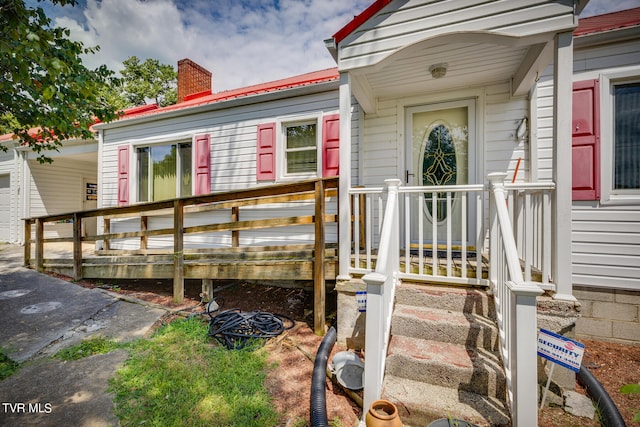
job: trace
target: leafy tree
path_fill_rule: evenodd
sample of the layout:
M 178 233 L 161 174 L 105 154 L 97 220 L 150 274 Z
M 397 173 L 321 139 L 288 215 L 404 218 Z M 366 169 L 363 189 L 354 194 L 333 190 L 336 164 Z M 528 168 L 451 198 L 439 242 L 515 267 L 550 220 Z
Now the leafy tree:
M 7 133 L 11 132 L 34 151 L 41 154 L 38 159 L 41 163 L 53 161 L 42 152 L 59 148 L 64 140 L 78 138 L 93 138 L 89 126 L 97 120 L 108 121 L 115 119 L 116 115 L 111 105 L 99 96 L 101 88 L 112 83 L 114 74 L 104 65 L 92 70 L 88 69 L 83 65 L 81 55 L 97 53 L 99 47 L 86 47 L 80 42 L 70 41 L 68 29 L 53 26 L 41 7 L 27 7 L 23 0 L 0 0 L 0 101 L 0 132 Z M 76 0 L 48 0 L 63 6 L 76 4 Z
M 147 59 L 142 63 L 135 55 L 123 61 L 124 68 L 121 72 L 122 78 L 122 84 L 121 88 L 124 96 L 133 106 L 145 104 L 147 99 L 151 99 L 160 106 L 165 106 L 177 103 L 177 73 L 171 65 L 162 64 L 156 59 Z

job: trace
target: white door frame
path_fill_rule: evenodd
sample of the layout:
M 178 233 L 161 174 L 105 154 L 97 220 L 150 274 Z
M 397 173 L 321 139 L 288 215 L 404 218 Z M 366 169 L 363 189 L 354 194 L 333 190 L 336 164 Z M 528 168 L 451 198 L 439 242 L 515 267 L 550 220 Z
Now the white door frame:
M 478 102 L 477 97 L 468 97 L 463 99 L 428 103 L 418 105 L 408 106 L 404 108 L 404 136 L 403 140 L 404 156 L 404 166 L 403 181 L 407 186 L 415 185 L 413 181 L 415 178 L 409 180 L 410 172 L 414 175 L 418 172 L 413 170 L 415 162 L 412 149 L 413 141 L 413 114 L 418 113 L 435 111 L 458 108 L 467 108 L 468 141 L 467 146 L 467 184 L 474 184 L 478 182 L 478 132 L 479 115 L 477 106 Z M 475 245 L 476 222 L 474 219 L 476 210 L 474 197 L 469 197 L 467 209 L 469 214 L 468 217 L 468 223 L 467 244 Z

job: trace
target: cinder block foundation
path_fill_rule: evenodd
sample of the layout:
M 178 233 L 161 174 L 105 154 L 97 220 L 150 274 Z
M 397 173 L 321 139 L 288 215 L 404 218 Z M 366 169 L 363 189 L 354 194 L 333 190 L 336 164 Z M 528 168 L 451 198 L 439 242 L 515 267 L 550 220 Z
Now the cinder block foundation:
M 353 280 L 336 283 L 338 314 L 337 321 L 337 343 L 356 350 L 360 349 L 364 349 L 365 341 L 365 337 L 366 313 L 359 312 L 356 300 L 356 291 L 366 291 L 366 285 L 361 279 L 351 279 Z
M 580 339 L 592 339 L 634 345 L 640 345 L 640 290 L 636 291 L 589 287 L 574 287 L 574 295 L 582 305 L 583 309 L 576 325 L 576 336 Z

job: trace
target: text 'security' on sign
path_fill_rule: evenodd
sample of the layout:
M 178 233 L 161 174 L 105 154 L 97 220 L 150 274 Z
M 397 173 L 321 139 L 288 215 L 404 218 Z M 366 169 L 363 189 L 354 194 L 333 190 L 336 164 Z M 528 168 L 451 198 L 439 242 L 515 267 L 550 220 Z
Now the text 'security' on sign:
M 537 354 L 542 357 L 573 371 L 579 372 L 584 352 L 584 344 L 554 333 L 544 329 L 540 329 L 538 337 L 537 350 Z

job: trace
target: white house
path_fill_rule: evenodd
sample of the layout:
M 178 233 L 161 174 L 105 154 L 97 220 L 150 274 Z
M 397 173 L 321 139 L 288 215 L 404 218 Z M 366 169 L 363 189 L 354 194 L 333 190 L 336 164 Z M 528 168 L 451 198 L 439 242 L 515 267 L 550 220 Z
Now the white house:
M 339 244 L 339 284 L 364 276 L 376 315 L 366 319 L 385 322 L 392 316 L 386 300 L 402 280 L 491 289 L 499 302 L 504 284 L 533 306 L 532 323 L 508 325 L 525 341 L 535 342 L 535 295 L 545 292 L 547 298 L 579 310 L 582 318 L 561 332 L 624 342 L 640 342 L 640 150 L 637 137 L 640 111 L 640 8 L 577 21 L 587 1 L 551 0 L 474 1 L 378 0 L 325 42 L 338 67 L 227 92 L 210 93 L 210 73 L 188 60 L 182 61 L 181 82 L 196 81 L 173 107 L 140 109 L 116 122 L 95 125 L 98 140 L 69 150 L 53 167 L 35 165 L 19 147 L 0 157 L 0 195 L 11 200 L 0 219 L 3 240 L 21 241 L 19 218 L 53 212 L 54 202 L 43 195 L 73 192 L 73 200 L 56 209 L 70 210 L 86 208 L 88 184 L 97 184 L 97 207 L 107 207 L 339 175 L 338 228 L 329 229 L 328 240 Z M 535 415 L 535 405 L 519 410 L 523 397 L 535 395 L 535 369 L 509 379 L 509 400 L 515 425 Z M 244 235 L 241 245 L 312 240 L 312 228 L 294 233 L 258 232 Z M 387 342 L 383 336 L 368 353 L 367 369 L 382 370 Z M 185 242 L 185 247 L 225 247 L 230 237 L 206 235 Z M 44 179 L 56 173 L 73 174 L 73 179 L 59 178 L 74 189 L 39 187 L 38 172 Z M 365 403 L 381 395 L 381 378 L 365 391 Z M 535 351 L 532 360 L 504 361 L 510 376 L 512 367 L 535 365 Z M 125 231 L 134 226 L 125 220 L 111 222 L 111 230 Z M 367 324 L 367 331 L 388 330 L 388 323 Z M 169 243 L 157 238 L 148 247 L 162 247 Z M 118 243 L 125 249 L 137 243 L 134 239 Z M 408 260 L 410 256 L 419 258 L 414 269 Z M 77 159 L 83 170 L 73 171 Z M 369 371 L 366 378 L 383 374 Z

